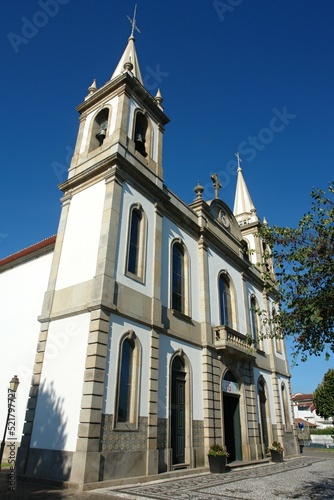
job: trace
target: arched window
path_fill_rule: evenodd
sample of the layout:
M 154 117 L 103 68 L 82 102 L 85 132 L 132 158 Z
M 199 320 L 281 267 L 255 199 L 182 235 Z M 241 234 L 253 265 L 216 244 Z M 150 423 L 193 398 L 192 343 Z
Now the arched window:
M 272 335 L 275 339 L 276 351 L 280 353 L 282 352 L 282 344 L 281 337 L 279 332 L 279 328 L 277 326 L 277 315 L 275 307 L 273 307 L 272 310 L 272 323 L 271 325 Z
M 130 340 L 126 339 L 123 343 L 122 347 L 122 351 L 120 367 L 119 395 L 118 405 L 117 420 L 119 422 L 126 422 L 130 420 L 131 387 L 131 380 L 133 360 L 133 351 L 134 347 Z
M 255 343 L 257 343 L 258 335 L 258 326 L 256 308 L 257 310 L 257 302 L 255 297 L 251 295 L 250 304 L 250 309 L 251 329 L 251 334 L 253 339 Z
M 185 309 L 185 283 L 184 254 L 184 250 L 182 245 L 178 243 L 174 243 L 173 247 L 172 256 L 172 309 L 184 313 Z
M 261 324 L 259 314 L 259 310 L 258 303 L 255 296 L 253 294 L 250 299 L 250 323 L 251 335 L 254 342 L 255 347 L 258 347 L 259 349 L 263 349 L 263 340 L 261 334 Z
M 94 120 L 92 129 L 91 138 L 89 149 L 91 151 L 97 148 L 102 145 L 106 137 L 108 126 L 109 112 L 109 108 L 104 108 L 97 114 Z
M 230 282 L 227 276 L 226 277 L 222 272 L 219 277 L 219 295 L 220 317 L 220 324 L 232 327 L 233 322 L 232 321 L 231 297 L 230 286 Z
M 139 152 L 142 156 L 147 157 L 146 144 L 146 136 L 148 125 L 147 119 L 143 113 L 139 112 L 136 115 L 134 134 L 135 150 Z
M 122 427 L 122 424 L 126 424 L 128 429 L 137 429 L 138 421 L 139 386 L 141 363 L 141 346 L 136 336 L 133 331 L 129 331 L 122 340 L 120 346 L 120 350 L 118 366 L 118 380 L 116 400 L 115 419 L 115 427 Z
M 144 277 L 146 244 L 147 220 L 140 204 L 133 205 L 130 210 L 128 236 L 127 258 L 126 263 L 126 273 L 143 281 Z

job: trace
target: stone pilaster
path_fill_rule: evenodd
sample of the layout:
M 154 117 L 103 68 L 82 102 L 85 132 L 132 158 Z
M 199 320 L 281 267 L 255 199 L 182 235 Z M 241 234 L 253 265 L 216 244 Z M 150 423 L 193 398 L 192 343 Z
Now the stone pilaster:
M 99 248 L 97 260 L 96 273 L 94 279 L 94 295 L 92 299 L 93 304 L 110 307 L 114 304 L 115 296 L 115 284 L 116 262 L 119 228 L 124 176 L 118 167 L 114 166 L 108 170 L 105 177 L 106 187 L 104 205 L 102 219 Z
M 283 426 L 282 413 L 280 393 L 279 380 L 277 379 L 277 375 L 274 370 L 272 373 L 272 385 L 274 404 L 274 410 L 276 417 L 276 428 L 277 429 L 273 428 L 273 440 L 282 441 L 284 432 Z
M 203 384 L 203 402 L 204 424 L 204 451 L 205 455 L 211 444 L 215 442 L 220 443 L 222 438 L 221 429 L 221 403 L 220 392 L 221 364 L 218 359 L 213 358 L 212 353 L 209 349 L 205 348 L 202 351 L 202 362 Z
M 86 358 L 80 417 L 80 422 L 78 428 L 78 435 L 76 451 L 73 456 L 73 463 L 71 473 L 71 481 L 82 483 L 98 481 L 101 477 L 100 464 L 101 457 L 100 450 L 101 425 L 103 400 L 105 381 L 105 375 L 107 363 L 109 329 L 110 315 L 101 309 L 92 311 L 91 315 L 90 326 Z
M 44 298 L 41 315 L 39 319 L 42 321 L 49 318 L 51 314 L 53 299 L 55 291 L 59 265 L 60 261 L 64 238 L 65 232 L 70 206 L 72 196 L 69 191 L 62 199 L 62 207 L 60 219 L 52 262 L 48 285 Z
M 154 474 L 158 473 L 158 457 L 157 444 L 158 434 L 157 436 L 158 429 L 157 425 L 158 421 L 157 414 L 158 416 L 158 386 L 159 364 L 159 336 L 153 329 L 151 333 L 150 358 L 149 374 L 150 373 L 148 392 L 149 391 L 148 425 L 147 434 L 147 453 L 146 474 Z
M 259 456 L 259 427 L 256 408 L 256 395 L 254 383 L 253 366 L 249 363 L 244 363 L 242 366 L 242 377 L 244 388 L 246 411 L 247 413 L 245 422 L 247 422 L 246 439 L 243 443 L 243 460 L 249 460 L 263 458 Z
M 151 314 L 151 321 L 153 325 L 160 326 L 162 327 L 162 315 L 161 292 L 161 284 L 162 262 L 162 214 L 159 208 L 159 204 L 157 202 L 155 205 L 155 220 L 153 246 L 153 258 L 154 262 L 153 271 L 153 292 Z
M 198 242 L 198 256 L 199 268 L 198 273 L 199 279 L 200 315 L 201 329 L 202 345 L 212 345 L 212 329 L 210 323 L 210 305 L 209 282 L 209 271 L 207 247 L 204 236 L 202 233 Z
M 24 474 L 26 469 L 31 438 L 38 396 L 46 346 L 46 342 L 48 334 L 49 323 L 44 323 L 41 327 L 37 347 L 29 396 L 25 418 L 25 421 L 23 429 L 23 434 L 17 458 L 17 472 L 20 474 Z

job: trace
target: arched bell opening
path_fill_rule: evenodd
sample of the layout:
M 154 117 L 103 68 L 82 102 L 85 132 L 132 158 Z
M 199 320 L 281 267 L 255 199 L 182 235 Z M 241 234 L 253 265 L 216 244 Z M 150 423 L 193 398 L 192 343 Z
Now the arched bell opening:
M 102 146 L 107 134 L 109 114 L 109 108 L 104 108 L 97 114 L 94 120 L 92 130 L 89 151 L 91 151 L 101 146 Z
M 135 150 L 139 152 L 142 156 L 146 157 L 147 155 L 146 144 L 148 124 L 148 120 L 144 114 L 140 112 L 136 114 L 134 134 Z

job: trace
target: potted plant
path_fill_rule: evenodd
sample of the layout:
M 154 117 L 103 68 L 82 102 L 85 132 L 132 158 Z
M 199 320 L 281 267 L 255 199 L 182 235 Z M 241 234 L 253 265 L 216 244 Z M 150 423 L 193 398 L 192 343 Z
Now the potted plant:
M 208 452 L 208 456 L 210 472 L 213 473 L 224 473 L 226 465 L 227 459 L 229 455 L 223 448 L 221 445 L 215 443 L 215 444 L 211 445 L 210 448 Z
M 271 454 L 271 460 L 274 462 L 283 462 L 283 448 L 280 442 L 274 441 L 269 449 L 269 450 Z

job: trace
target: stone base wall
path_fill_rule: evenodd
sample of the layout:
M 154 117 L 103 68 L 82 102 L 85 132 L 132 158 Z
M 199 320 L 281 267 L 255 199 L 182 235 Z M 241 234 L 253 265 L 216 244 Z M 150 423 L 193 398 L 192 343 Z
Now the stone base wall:
M 143 476 L 146 475 L 146 466 L 147 450 L 142 451 L 133 451 L 115 452 L 107 451 L 101 453 L 101 467 L 100 471 L 102 480 L 108 480 L 129 477 Z
M 50 450 L 34 448 L 30 448 L 28 454 L 25 471 L 25 475 L 38 478 L 43 478 L 60 481 L 69 481 L 72 465 L 73 452 L 69 452 L 56 450 Z M 19 448 L 17 460 L 20 461 L 20 450 Z

